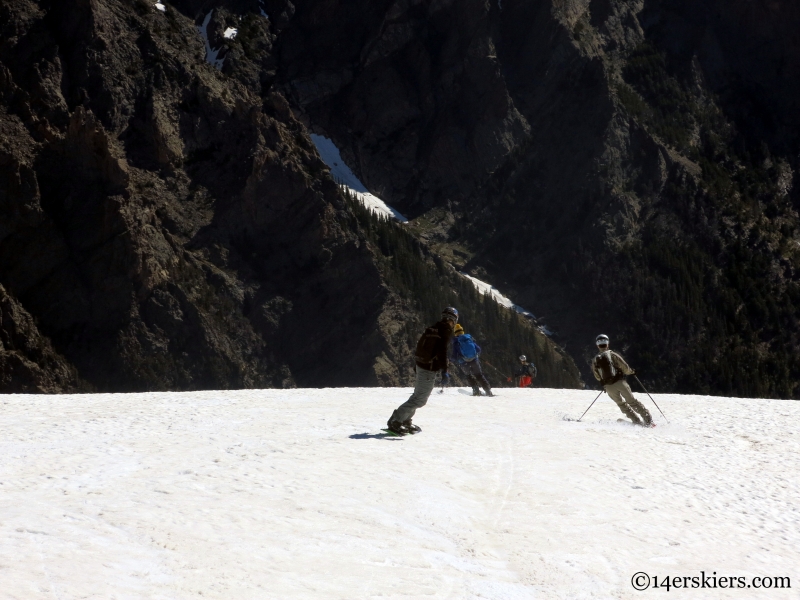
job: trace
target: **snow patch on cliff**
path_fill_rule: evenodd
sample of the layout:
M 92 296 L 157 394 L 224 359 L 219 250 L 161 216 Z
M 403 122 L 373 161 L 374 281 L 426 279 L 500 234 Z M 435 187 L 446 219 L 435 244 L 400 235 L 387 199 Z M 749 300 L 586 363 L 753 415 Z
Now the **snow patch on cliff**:
M 383 200 L 370 193 L 363 184 L 342 159 L 338 148 L 329 138 L 315 134 L 311 134 L 311 138 L 315 145 L 323 161 L 330 169 L 331 175 L 350 191 L 362 204 L 374 213 L 395 219 L 403 224 L 409 221 L 395 209 L 386 204 Z
M 224 58 L 220 59 L 218 57 L 221 48 L 215 49 L 211 47 L 207 29 L 213 13 L 213 8 L 206 16 L 202 24 L 198 29 L 204 41 L 206 53 L 206 61 L 219 70 L 221 70 L 224 62 Z
M 533 313 L 514 303 L 507 297 L 500 293 L 498 289 L 490 284 L 480 280 L 463 272 L 459 272 L 460 275 L 471 281 L 476 289 L 482 294 L 487 294 L 497 303 L 520 314 L 525 317 L 532 319 L 537 319 Z M 543 325 L 539 325 L 539 329 L 549 337 L 553 332 Z

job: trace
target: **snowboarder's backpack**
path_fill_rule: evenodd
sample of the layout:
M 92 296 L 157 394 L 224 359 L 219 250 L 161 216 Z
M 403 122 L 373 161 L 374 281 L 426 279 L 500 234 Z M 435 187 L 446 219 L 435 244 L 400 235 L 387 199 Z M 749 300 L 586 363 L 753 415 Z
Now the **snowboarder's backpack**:
M 623 378 L 623 373 L 619 372 L 614 366 L 610 350 L 600 353 L 595 359 L 595 364 L 601 375 L 601 384 L 606 385 L 612 384 Z
M 418 341 L 415 354 L 415 359 L 417 363 L 430 367 L 436 357 L 436 349 L 441 337 L 436 326 L 428 327 Z
M 477 345 L 470 334 L 465 334 L 457 337 L 453 341 L 458 344 L 459 356 L 466 362 L 471 362 L 477 358 L 479 353 Z

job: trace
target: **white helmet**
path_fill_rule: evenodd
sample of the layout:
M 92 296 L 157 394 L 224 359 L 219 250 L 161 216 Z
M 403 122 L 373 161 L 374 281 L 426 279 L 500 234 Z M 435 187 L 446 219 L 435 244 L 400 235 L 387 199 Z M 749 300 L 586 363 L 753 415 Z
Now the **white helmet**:
M 608 336 L 604 334 L 601 334 L 597 336 L 596 341 L 596 345 L 599 346 L 608 346 L 609 344 L 609 340 Z
M 527 359 L 526 355 L 521 355 L 520 354 L 519 359 L 521 362 L 525 362 Z

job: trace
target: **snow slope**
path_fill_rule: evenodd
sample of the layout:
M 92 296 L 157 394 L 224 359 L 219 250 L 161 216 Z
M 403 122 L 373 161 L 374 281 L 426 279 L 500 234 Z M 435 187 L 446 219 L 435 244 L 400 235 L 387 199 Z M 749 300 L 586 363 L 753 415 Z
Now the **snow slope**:
M 342 159 L 338 148 L 329 138 L 315 134 L 311 134 L 311 138 L 317 148 L 322 160 L 329 168 L 333 177 L 348 189 L 369 209 L 376 214 L 392 218 L 404 223 L 408 221 L 403 215 L 376 196 L 370 193 L 363 184 Z
M 480 280 L 463 272 L 459 272 L 459 274 L 469 280 L 478 291 L 482 294 L 489 294 L 492 299 L 497 303 L 526 317 L 536 318 L 534 314 L 520 306 L 515 304 L 507 297 L 501 294 L 499 290 L 490 284 Z M 554 333 L 546 326 L 542 325 L 538 327 L 543 333 L 549 336 Z
M 392 409 L 408 397 L 409 389 L 305 389 L 114 395 L 4 396 L 0 414 L 0 598 L 270 598 L 279 599 L 430 598 L 549 599 L 604 598 L 800 598 L 800 433 L 800 402 L 658 395 L 656 399 L 673 424 L 646 430 L 615 422 L 620 413 L 604 394 L 581 423 L 563 421 L 564 415 L 579 416 L 596 394 L 590 391 L 501 389 L 497 399 L 473 398 L 451 390 L 435 394 L 415 418 L 425 431 L 415 437 L 385 438 L 379 433 Z M 634 591 L 630 583 L 633 573 L 697 577 L 702 569 L 722 576 L 791 576 L 792 590 L 665 590 Z

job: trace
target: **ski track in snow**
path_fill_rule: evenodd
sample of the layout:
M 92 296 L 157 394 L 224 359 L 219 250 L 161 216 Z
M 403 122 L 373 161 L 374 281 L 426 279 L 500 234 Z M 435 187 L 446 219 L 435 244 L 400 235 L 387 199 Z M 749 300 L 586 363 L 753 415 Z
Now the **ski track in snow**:
M 603 395 L 580 424 L 562 419 L 581 415 L 596 393 L 591 391 L 503 389 L 502 398 L 466 398 L 454 388 L 433 396 L 414 418 L 424 429 L 414 437 L 384 438 L 379 434 L 387 416 L 412 390 L 372 388 L 226 391 L 131 394 L 3 396 L 0 477 L 0 573 L 2 597 L 31 599 L 56 597 L 217 598 L 480 598 L 503 599 L 644 598 L 629 584 L 632 574 L 695 576 L 703 571 L 736 576 L 790 576 L 792 590 L 671 590 L 669 598 L 797 598 L 800 581 L 800 435 L 796 430 L 800 409 L 798 402 L 662 395 L 655 398 L 672 422 L 649 431 L 616 422 L 620 411 Z

